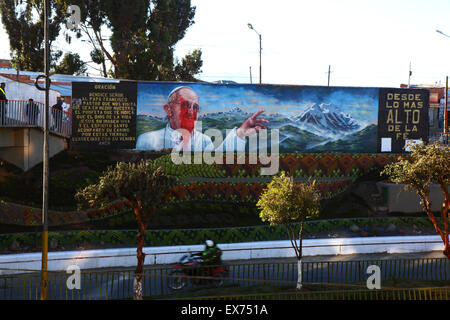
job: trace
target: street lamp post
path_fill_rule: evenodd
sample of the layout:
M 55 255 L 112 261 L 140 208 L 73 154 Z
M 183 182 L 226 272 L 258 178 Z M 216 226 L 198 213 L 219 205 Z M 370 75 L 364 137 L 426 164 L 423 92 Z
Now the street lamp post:
M 447 144 L 448 142 L 448 106 L 447 108 L 448 100 L 448 78 L 447 76 L 446 85 L 445 99 L 444 118 L 444 133 L 446 141 Z M 439 30 L 436 30 L 436 32 L 441 34 L 445 36 L 446 37 L 450 38 L 450 36 Z
M 252 24 L 248 23 L 248 28 L 254 30 L 256 32 L 259 37 L 259 72 L 259 84 L 263 83 L 262 82 L 262 65 L 261 61 L 262 51 L 262 43 L 261 34 L 256 31 L 253 27 Z
M 436 30 L 436 32 L 441 34 L 445 36 L 450 38 L 450 36 L 446 34 L 440 30 Z

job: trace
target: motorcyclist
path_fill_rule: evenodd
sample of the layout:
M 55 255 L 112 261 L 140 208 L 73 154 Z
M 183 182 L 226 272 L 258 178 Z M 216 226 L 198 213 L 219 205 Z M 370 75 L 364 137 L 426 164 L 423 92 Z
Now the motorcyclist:
M 175 267 L 172 271 L 172 275 L 170 279 L 174 280 L 168 284 L 173 290 L 178 290 L 182 288 L 186 285 L 186 280 L 185 276 L 190 277 L 191 282 L 196 285 L 213 282 L 215 286 L 221 286 L 225 277 L 229 274 L 229 268 L 226 266 L 222 266 L 221 255 L 222 257 L 222 250 L 211 240 L 206 240 L 204 250 L 200 252 L 185 255 Z
M 200 264 L 203 266 L 212 266 L 219 265 L 223 262 L 221 260 L 222 252 L 220 248 L 219 248 L 213 240 L 206 240 L 205 243 L 205 247 L 203 251 L 195 254 L 194 255 L 199 257 L 200 259 Z
M 199 263 L 200 268 L 198 269 L 199 275 L 212 275 L 215 267 L 221 264 L 221 257 L 222 253 L 221 249 L 217 246 L 213 240 L 205 240 L 205 247 L 203 251 L 196 254 L 194 254 L 200 258 Z
M 207 265 L 219 265 L 221 264 L 221 260 L 222 252 L 221 250 L 216 244 L 213 240 L 206 240 L 205 243 L 205 248 L 203 252 L 202 253 L 202 264 Z

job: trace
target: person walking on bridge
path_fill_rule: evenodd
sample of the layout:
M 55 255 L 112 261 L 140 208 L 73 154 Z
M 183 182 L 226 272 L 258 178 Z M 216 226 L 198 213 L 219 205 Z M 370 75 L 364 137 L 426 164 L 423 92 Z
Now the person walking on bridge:
M 7 99 L 5 89 L 6 84 L 5 83 L 1 83 L 0 86 L 0 125 L 2 125 L 6 124 L 6 109 Z
M 33 125 L 37 125 L 37 122 L 38 116 L 40 112 L 38 107 L 34 102 L 34 100 L 30 98 L 26 106 L 26 114 L 28 117 L 28 124 Z
M 54 124 L 54 127 L 50 128 L 53 130 L 57 130 L 55 131 L 61 132 L 62 120 L 63 106 L 62 108 L 63 102 L 61 97 L 57 97 L 57 102 L 56 104 L 52 106 L 52 112 Z

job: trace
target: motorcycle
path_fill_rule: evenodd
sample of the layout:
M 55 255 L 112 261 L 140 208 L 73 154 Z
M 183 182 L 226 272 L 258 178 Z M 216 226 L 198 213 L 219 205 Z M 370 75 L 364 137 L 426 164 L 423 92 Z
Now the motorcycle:
M 171 271 L 169 272 L 168 285 L 172 290 L 182 290 L 188 283 L 188 279 L 193 285 L 197 286 L 206 283 L 206 284 L 210 283 L 218 287 L 222 286 L 224 282 L 224 278 L 228 277 L 229 269 L 227 266 L 220 265 L 216 266 L 201 266 L 202 259 L 198 255 L 192 254 L 187 254 L 182 257 L 179 262 L 173 265 Z

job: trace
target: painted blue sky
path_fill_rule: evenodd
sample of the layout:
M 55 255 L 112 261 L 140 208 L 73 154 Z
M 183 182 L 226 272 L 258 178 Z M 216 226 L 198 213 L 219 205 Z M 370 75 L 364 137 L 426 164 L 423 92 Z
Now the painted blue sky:
M 266 85 L 261 86 L 250 84 L 232 84 L 228 85 L 200 83 L 168 83 L 160 82 L 156 83 L 144 82 L 138 82 L 138 98 L 137 113 L 143 115 L 151 115 L 164 117 L 163 105 L 167 102 L 168 95 L 176 86 L 185 85 L 193 88 L 199 97 L 200 114 L 210 113 L 229 110 L 234 107 L 238 107 L 247 112 L 255 112 L 261 108 L 267 113 L 281 113 L 291 117 L 301 113 L 311 104 L 330 103 L 335 105 L 343 112 L 350 115 L 361 124 L 376 124 L 378 112 L 378 88 L 342 87 L 298 86 Z

